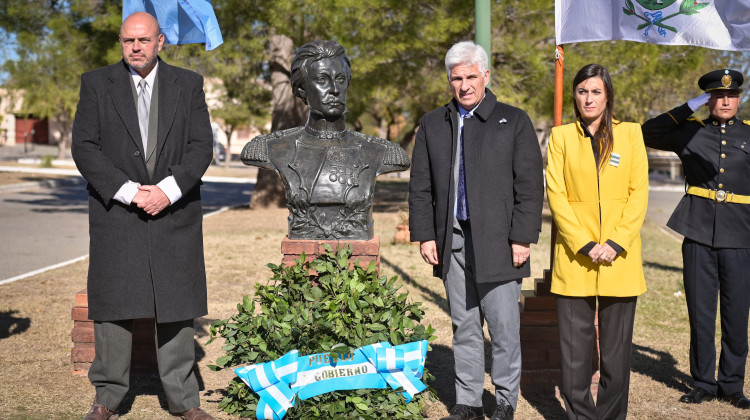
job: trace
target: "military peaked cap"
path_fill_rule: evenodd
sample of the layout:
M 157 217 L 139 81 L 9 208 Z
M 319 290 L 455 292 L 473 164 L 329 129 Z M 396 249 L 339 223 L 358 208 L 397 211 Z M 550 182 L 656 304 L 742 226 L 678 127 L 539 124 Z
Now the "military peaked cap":
M 715 70 L 704 75 L 699 79 L 698 84 L 701 89 L 707 92 L 710 92 L 716 90 L 739 90 L 744 81 L 743 75 L 739 72 L 734 70 L 725 69 L 723 70 Z

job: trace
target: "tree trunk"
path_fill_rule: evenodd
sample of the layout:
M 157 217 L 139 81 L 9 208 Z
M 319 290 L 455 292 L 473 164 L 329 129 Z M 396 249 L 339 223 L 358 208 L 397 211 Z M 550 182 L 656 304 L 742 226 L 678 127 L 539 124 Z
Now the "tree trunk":
M 225 134 L 227 139 L 226 144 L 227 142 L 225 153 L 225 159 L 224 164 L 225 168 L 229 168 L 230 166 L 231 161 L 232 157 L 231 152 L 231 137 L 233 133 L 234 129 L 234 127 L 231 128 L 233 129 L 225 130 Z
M 289 37 L 282 35 L 272 35 L 269 39 L 269 45 L 272 92 L 272 131 L 282 130 L 303 125 L 306 117 L 306 107 L 302 101 L 293 95 L 290 80 L 291 63 L 294 57 L 294 49 L 293 42 Z M 272 170 L 259 169 L 256 185 L 251 196 L 250 208 L 285 207 L 286 201 L 283 184 L 277 174 Z
M 67 151 L 70 150 L 71 142 L 71 129 L 70 124 L 66 121 L 60 120 L 60 137 L 58 142 L 57 155 L 57 159 L 63 160 L 67 158 Z

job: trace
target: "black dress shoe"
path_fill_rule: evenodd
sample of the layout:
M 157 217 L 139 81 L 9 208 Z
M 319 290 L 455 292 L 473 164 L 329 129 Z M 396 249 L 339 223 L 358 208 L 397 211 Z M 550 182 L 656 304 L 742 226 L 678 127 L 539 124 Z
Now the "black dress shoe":
M 723 401 L 728 402 L 734 406 L 741 409 L 750 409 L 750 399 L 746 398 L 742 392 L 738 392 L 728 395 L 720 395 L 720 399 Z
M 483 407 L 472 407 L 467 405 L 461 404 L 456 404 L 451 411 L 448 416 L 441 419 L 442 420 L 484 420 L 485 417 L 483 411 Z
M 514 411 L 511 405 L 505 402 L 499 403 L 490 419 L 491 420 L 513 420 L 514 416 Z
M 694 404 L 699 404 L 703 402 L 711 401 L 717 397 L 715 395 L 701 388 L 697 388 L 684 395 L 679 399 L 680 402 Z

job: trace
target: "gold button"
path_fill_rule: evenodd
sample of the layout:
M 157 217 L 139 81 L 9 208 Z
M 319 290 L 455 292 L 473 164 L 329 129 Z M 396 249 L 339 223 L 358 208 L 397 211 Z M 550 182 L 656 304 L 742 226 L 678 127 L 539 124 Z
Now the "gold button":
M 724 173 L 725 172 L 724 168 L 720 168 L 720 173 Z
M 722 133 L 726 133 L 726 131 L 723 127 L 721 130 Z
M 718 186 L 718 188 L 723 188 L 723 184 L 721 183 L 719 183 Z
M 730 120 L 728 123 L 729 125 L 733 125 L 734 124 L 734 120 Z
M 723 152 L 721 155 L 721 158 L 726 158 L 726 156 Z
M 719 125 L 718 124 L 718 122 L 716 121 L 714 121 L 711 123 L 715 126 Z
M 721 144 L 724 145 L 726 145 L 726 141 L 724 139 Z

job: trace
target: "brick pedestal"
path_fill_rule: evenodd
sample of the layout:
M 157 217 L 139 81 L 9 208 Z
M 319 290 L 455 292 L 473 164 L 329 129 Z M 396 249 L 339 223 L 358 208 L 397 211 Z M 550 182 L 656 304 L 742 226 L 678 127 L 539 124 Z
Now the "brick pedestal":
M 521 304 L 520 331 L 522 358 L 521 388 L 523 392 L 541 392 L 545 393 L 558 392 L 557 388 L 561 381 L 559 334 L 555 297 L 550 293 L 551 271 L 545 270 L 544 279 L 535 279 L 535 289 L 522 291 L 520 302 Z M 597 339 L 594 346 L 592 362 L 594 374 L 592 378 L 592 393 L 596 395 L 599 376 L 598 331 L 597 325 Z
M 378 270 L 380 266 L 379 245 L 379 236 L 367 241 L 362 240 L 358 241 L 354 240 L 348 241 L 326 240 L 305 240 L 284 238 L 281 243 L 281 251 L 283 255 L 282 262 L 285 266 L 290 266 L 295 264 L 295 260 L 299 259 L 304 251 L 306 257 L 306 261 L 311 261 L 318 255 L 325 253 L 324 245 L 328 245 L 335 251 L 343 247 L 348 246 L 352 246 L 352 255 L 350 258 L 350 265 L 353 265 L 355 261 L 359 261 L 360 266 L 367 268 L 372 261 L 374 261 Z
M 71 336 L 74 345 L 70 355 L 73 363 L 73 374 L 86 375 L 94 359 L 95 354 L 93 321 L 88 319 L 88 302 L 87 289 L 83 289 L 75 295 L 72 317 L 74 324 Z M 155 334 L 154 319 L 135 319 L 133 325 L 133 339 L 131 361 L 131 373 L 136 375 L 158 373 L 155 348 Z

